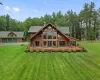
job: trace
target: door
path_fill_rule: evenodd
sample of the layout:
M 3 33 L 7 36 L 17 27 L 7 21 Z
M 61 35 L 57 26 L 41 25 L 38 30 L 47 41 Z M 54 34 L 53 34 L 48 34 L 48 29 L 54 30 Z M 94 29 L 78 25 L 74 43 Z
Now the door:
M 52 47 L 52 41 L 48 41 L 48 47 Z
M 11 43 L 12 41 L 12 39 L 8 39 L 8 42 Z
M 13 43 L 14 41 L 16 44 L 17 40 L 18 39 L 13 39 Z
M 7 41 L 7 39 L 2 39 L 2 43 L 6 43 Z

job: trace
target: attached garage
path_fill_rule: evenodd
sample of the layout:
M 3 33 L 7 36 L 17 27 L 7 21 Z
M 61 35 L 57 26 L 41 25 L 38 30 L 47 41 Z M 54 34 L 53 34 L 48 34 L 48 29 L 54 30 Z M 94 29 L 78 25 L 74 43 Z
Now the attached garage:
M 2 39 L 2 43 L 7 43 L 7 39 Z

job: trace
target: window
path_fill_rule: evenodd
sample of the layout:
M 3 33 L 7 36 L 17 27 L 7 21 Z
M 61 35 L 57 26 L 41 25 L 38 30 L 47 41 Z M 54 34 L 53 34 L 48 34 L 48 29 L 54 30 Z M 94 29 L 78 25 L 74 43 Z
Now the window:
M 57 35 L 57 32 L 53 32 L 53 39 L 56 39 Z
M 60 41 L 59 44 L 61 46 L 65 46 L 66 44 L 66 42 L 64 41 Z
M 48 32 L 48 39 L 52 39 L 52 32 Z
M 72 46 L 76 46 L 76 41 L 72 42 L 71 43 Z
M 39 46 L 39 41 L 36 41 L 35 44 L 37 46 Z
M 45 38 L 47 37 L 44 33 L 43 38 L 43 39 L 47 39 Z
M 14 34 L 10 34 L 9 37 L 15 37 L 15 35 Z
M 47 42 L 45 40 L 44 42 L 44 46 L 47 46 Z
M 11 37 L 13 37 L 13 34 L 8 35 Z
M 53 45 L 55 48 L 56 44 L 56 41 L 53 41 Z
M 47 33 L 45 32 L 43 32 L 43 39 L 47 39 Z

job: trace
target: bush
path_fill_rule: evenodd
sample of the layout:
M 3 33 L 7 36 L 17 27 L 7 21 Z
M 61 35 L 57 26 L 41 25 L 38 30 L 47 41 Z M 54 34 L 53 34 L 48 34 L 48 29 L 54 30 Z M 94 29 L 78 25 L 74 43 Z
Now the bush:
M 21 44 L 21 46 L 26 46 L 23 44 Z
M 76 50 L 73 50 L 74 53 L 76 53 Z
M 44 52 L 46 51 L 42 50 L 40 51 Z
M 44 52 L 49 52 L 46 50 L 44 50 Z
M 68 53 L 71 53 L 71 50 L 68 50 Z
M 58 50 L 54 50 L 54 52 L 58 52 Z
M 87 50 L 85 49 L 83 49 L 83 52 L 87 52 Z
M 40 50 L 36 50 L 36 53 L 40 52 L 38 51 Z
M 63 54 L 65 51 L 63 48 L 62 50 Z
M 30 50 L 30 53 L 33 53 L 33 50 Z
M 30 51 L 26 49 L 25 52 L 28 53 Z

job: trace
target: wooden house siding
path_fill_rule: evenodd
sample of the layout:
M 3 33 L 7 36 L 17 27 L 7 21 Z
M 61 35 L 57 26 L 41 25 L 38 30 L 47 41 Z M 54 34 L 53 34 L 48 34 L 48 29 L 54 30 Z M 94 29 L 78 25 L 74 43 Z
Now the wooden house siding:
M 2 39 L 0 37 L 0 43 L 2 43 Z

